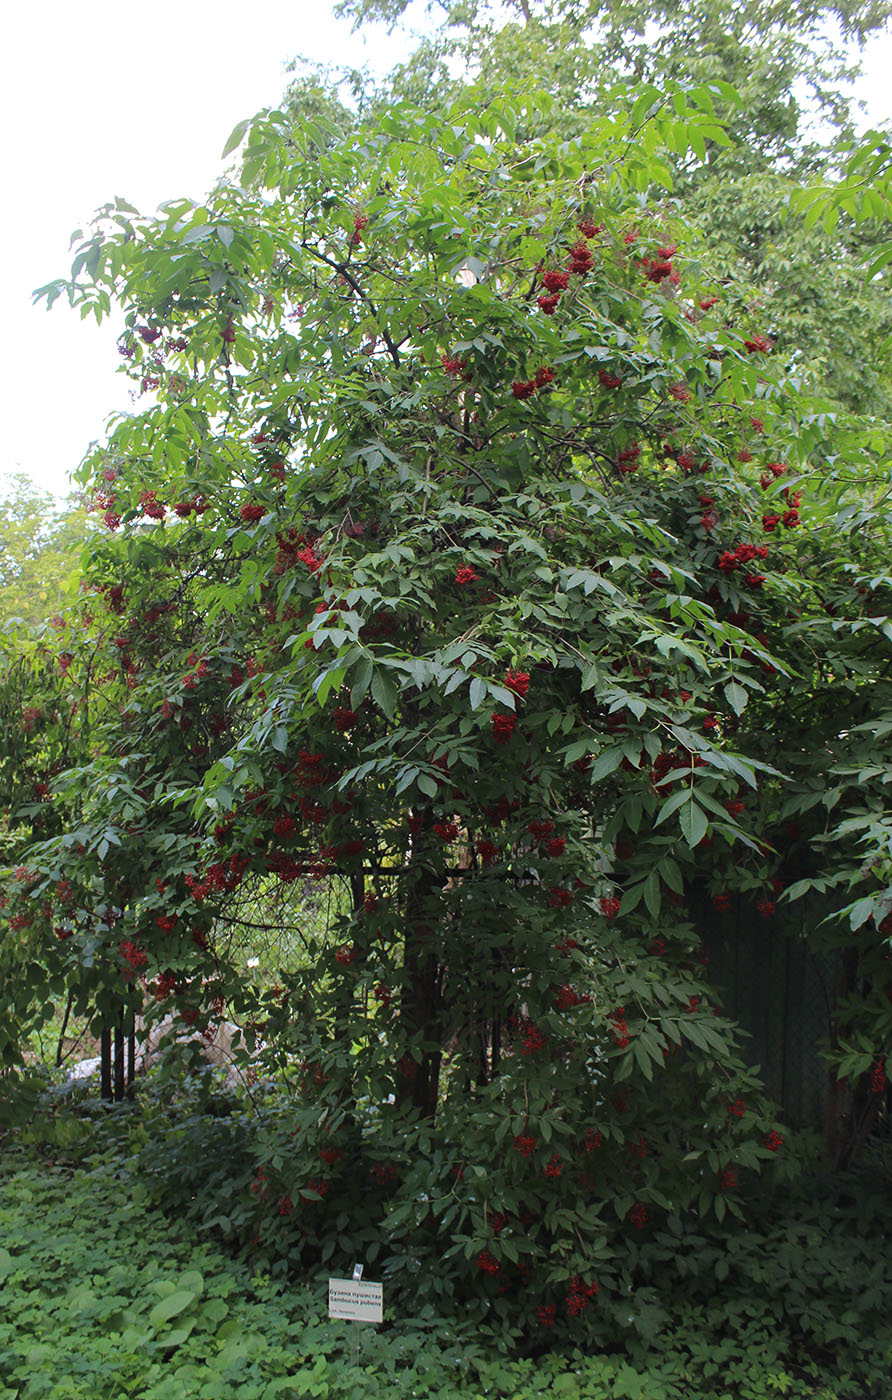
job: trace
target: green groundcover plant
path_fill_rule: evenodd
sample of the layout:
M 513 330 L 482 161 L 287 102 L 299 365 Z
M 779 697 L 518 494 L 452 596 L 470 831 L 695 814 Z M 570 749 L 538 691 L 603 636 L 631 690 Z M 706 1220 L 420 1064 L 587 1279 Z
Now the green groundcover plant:
M 583 1349 L 569 1344 L 563 1353 L 518 1357 L 511 1325 L 440 1315 L 429 1302 L 412 1309 L 393 1306 L 385 1290 L 385 1324 L 363 1328 L 357 1355 L 350 1325 L 327 1319 L 324 1276 L 300 1286 L 270 1277 L 255 1249 L 236 1259 L 198 1226 L 198 1216 L 212 1204 L 213 1186 L 191 1213 L 162 1211 L 155 1202 L 158 1184 L 139 1150 L 149 1128 L 154 1144 L 171 1152 L 171 1177 L 184 1168 L 183 1130 L 200 1158 L 217 1128 L 216 1148 L 241 1150 L 250 1127 L 218 1093 L 196 1115 L 194 1105 L 165 1096 L 106 1112 L 87 1108 L 47 1110 L 4 1151 L 0 1176 L 0 1392 L 4 1400 L 116 1400 L 123 1395 L 153 1400 L 260 1400 L 304 1395 L 343 1400 L 368 1396 L 485 1397 L 525 1400 L 544 1395 L 598 1400 L 767 1400 L 783 1394 L 798 1400 L 863 1400 L 887 1396 L 892 1340 L 889 1316 L 892 1276 L 883 1208 L 874 1180 L 857 1175 L 748 1200 L 746 1224 L 684 1223 L 677 1217 L 630 1253 L 629 1287 L 600 1318 L 598 1336 Z M 162 1111 L 168 1120 L 166 1139 L 157 1123 Z

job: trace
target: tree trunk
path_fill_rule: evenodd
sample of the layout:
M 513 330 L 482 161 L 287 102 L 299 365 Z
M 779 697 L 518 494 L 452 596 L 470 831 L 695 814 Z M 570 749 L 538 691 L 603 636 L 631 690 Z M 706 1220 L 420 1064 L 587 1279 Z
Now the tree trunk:
M 120 1102 L 124 1099 L 125 1085 L 125 1047 L 124 1024 L 124 1011 L 121 1007 L 114 1033 L 114 1102 Z
M 112 1076 L 112 1035 L 111 1030 L 103 1029 L 100 1036 L 100 1093 L 102 1100 L 109 1103 L 113 1101 Z

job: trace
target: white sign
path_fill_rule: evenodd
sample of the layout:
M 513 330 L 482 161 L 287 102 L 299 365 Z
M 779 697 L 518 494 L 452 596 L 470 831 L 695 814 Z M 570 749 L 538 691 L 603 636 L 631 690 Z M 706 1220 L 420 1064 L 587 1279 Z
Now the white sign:
M 362 1322 L 382 1323 L 383 1319 L 383 1284 L 379 1283 L 329 1278 L 329 1318 Z

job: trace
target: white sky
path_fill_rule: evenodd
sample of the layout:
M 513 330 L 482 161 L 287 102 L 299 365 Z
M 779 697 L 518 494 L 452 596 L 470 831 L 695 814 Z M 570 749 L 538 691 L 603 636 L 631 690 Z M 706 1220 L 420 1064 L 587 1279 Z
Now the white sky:
M 3 271 L 0 395 L 3 425 L 0 473 L 23 471 L 44 488 L 61 495 L 89 442 L 100 436 L 108 413 L 129 407 L 129 384 L 117 375 L 116 325 L 83 322 L 59 301 L 51 313 L 31 305 L 31 290 L 69 271 L 68 237 L 101 204 L 119 194 L 144 212 L 177 195 L 202 198 L 221 170 L 220 151 L 236 121 L 278 102 L 287 80 L 283 65 L 295 55 L 384 71 L 399 57 L 396 39 L 380 28 L 366 40 L 332 18 L 330 0 L 96 0 L 80 5 L 64 0 L 22 0 L 5 11 L 0 69 L 0 116 L 5 146 L 2 172 L 5 210 L 0 225 L 0 265 Z M 871 124 L 892 123 L 892 34 L 872 42 L 857 91 L 866 103 Z

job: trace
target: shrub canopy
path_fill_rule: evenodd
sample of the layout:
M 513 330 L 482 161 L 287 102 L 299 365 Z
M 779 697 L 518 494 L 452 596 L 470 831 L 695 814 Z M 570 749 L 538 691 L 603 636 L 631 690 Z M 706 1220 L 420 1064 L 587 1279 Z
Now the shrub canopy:
M 468 1306 L 509 1311 L 531 1327 L 579 1317 L 621 1265 L 622 1239 L 662 1212 L 735 1210 L 738 1174 L 773 1163 L 782 1140 L 708 979 L 703 944 L 733 900 L 751 917 L 778 920 L 795 897 L 819 890 L 830 945 L 858 951 L 836 1045 L 837 1063 L 880 1087 L 891 1036 L 886 952 L 889 853 L 881 743 L 891 727 L 888 510 L 867 435 L 803 398 L 735 284 L 714 282 L 700 242 L 671 201 L 667 149 L 695 163 L 727 139 L 713 106 L 734 96 L 722 83 L 646 92 L 632 110 L 605 111 L 569 140 L 515 135 L 549 123 L 550 99 L 534 92 L 478 103 L 471 88 L 444 113 L 399 106 L 346 130 L 269 113 L 233 133 L 243 150 L 242 184 L 222 184 L 206 203 L 172 202 L 153 218 L 110 204 L 76 253 L 71 280 L 46 289 L 100 316 L 123 309 L 121 355 L 143 399 L 83 470 L 95 512 L 82 604 L 58 622 L 53 641 L 7 657 L 2 779 L 20 854 L 7 884 L 5 1061 L 13 1068 L 35 1007 L 66 991 L 103 1026 L 145 1006 L 205 1030 L 226 1014 L 294 1097 L 253 1185 L 259 1217 L 284 1232 L 294 1262 L 329 1260 L 341 1236 L 410 1285 L 420 1259 L 439 1259 Z M 245 975 L 234 932 L 265 923 L 300 941 L 308 889 L 329 891 L 330 918 L 283 961 L 275 985 Z

